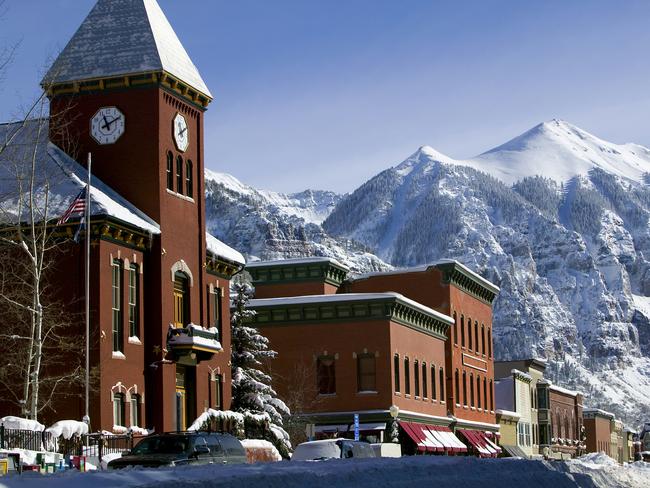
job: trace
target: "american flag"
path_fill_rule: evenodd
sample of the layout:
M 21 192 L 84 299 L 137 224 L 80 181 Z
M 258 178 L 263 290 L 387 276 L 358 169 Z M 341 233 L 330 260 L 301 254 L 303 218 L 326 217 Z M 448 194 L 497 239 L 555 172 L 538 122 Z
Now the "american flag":
M 65 212 L 58 221 L 57 225 L 62 225 L 68 222 L 68 221 L 73 215 L 82 214 L 86 211 L 86 187 L 84 187 Z

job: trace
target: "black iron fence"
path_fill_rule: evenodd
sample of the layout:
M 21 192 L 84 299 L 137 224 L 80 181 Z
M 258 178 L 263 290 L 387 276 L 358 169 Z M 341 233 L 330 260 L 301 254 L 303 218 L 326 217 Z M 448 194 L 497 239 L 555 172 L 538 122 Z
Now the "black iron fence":
M 52 445 L 53 439 L 52 433 L 44 432 L 28 430 L 12 429 L 5 428 L 4 425 L 0 425 L 0 449 L 19 449 L 35 451 L 42 451 L 46 449 L 48 445 Z
M 115 454 L 130 450 L 145 436 L 136 436 L 130 433 L 122 435 L 111 435 L 100 433 L 77 436 L 70 439 L 56 438 L 49 432 L 13 429 L 6 428 L 0 424 L 0 449 L 20 449 L 34 451 L 42 451 L 57 452 L 67 457 L 76 456 L 97 457 L 101 463 L 103 457 L 109 454 Z

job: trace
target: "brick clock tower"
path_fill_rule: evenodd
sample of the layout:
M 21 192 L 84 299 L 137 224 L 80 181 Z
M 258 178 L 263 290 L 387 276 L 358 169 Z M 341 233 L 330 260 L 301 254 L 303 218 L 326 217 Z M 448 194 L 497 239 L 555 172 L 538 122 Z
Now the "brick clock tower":
M 93 366 L 100 376 L 91 400 L 93 428 L 136 425 L 165 431 L 183 429 L 206 408 L 228 408 L 230 400 L 229 348 L 230 342 L 228 300 L 228 281 L 243 263 L 210 248 L 211 236 L 206 237 L 204 198 L 204 114 L 212 98 L 211 93 L 155 0 L 99 0 L 42 81 L 51 103 L 50 139 L 85 167 L 88 152 L 92 154 L 93 177 L 114 190 L 158 225 L 161 233 L 136 240 L 127 228 L 115 231 L 93 220 L 92 267 Z

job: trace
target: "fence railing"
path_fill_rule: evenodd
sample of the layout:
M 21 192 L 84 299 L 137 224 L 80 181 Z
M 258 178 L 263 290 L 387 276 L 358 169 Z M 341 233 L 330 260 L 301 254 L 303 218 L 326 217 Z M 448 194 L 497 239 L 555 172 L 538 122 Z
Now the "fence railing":
M 61 438 L 56 438 L 49 432 L 44 432 L 27 430 L 9 429 L 0 424 L 0 449 L 20 449 L 34 451 L 44 451 L 57 452 L 67 457 L 76 456 L 97 457 L 101 463 L 102 458 L 108 454 L 115 454 L 130 450 L 145 436 L 135 436 L 131 433 L 122 435 L 108 435 L 100 433 L 78 436 L 68 440 Z
M 49 445 L 51 445 L 53 438 L 52 434 L 48 432 L 44 432 L 28 430 L 12 429 L 5 428 L 4 425 L 0 425 L 0 449 L 19 449 L 35 451 L 43 451 Z

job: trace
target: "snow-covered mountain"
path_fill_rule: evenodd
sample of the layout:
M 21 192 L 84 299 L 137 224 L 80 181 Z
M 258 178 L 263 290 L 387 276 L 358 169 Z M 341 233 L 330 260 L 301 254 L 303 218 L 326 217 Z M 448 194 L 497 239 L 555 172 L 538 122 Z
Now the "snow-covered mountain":
M 290 195 L 256 189 L 242 183 L 231 175 L 205 170 L 206 216 L 208 231 L 242 252 L 250 260 L 287 258 L 309 256 L 326 256 L 335 258 L 357 271 L 390 269 L 388 265 L 369 252 L 363 246 L 348 239 L 335 239 L 325 233 L 320 224 L 343 197 L 333 192 L 308 190 Z
M 540 125 L 505 144 L 469 161 L 457 161 L 425 146 L 401 163 L 378 174 L 348 196 L 332 198 L 336 205 L 322 225 L 304 218 L 303 204 L 273 202 L 303 202 L 296 196 L 281 196 L 230 184 L 227 176 L 207 183 L 210 229 L 221 239 L 251 255 L 267 258 L 306 255 L 334 255 L 361 271 L 367 263 L 380 269 L 383 261 L 397 267 L 415 266 L 443 258 L 457 258 L 500 286 L 501 290 L 494 307 L 495 348 L 499 359 L 531 357 L 548 358 L 549 374 L 559 384 L 584 390 L 586 404 L 613 410 L 634 426 L 650 417 L 650 261 L 650 187 L 646 186 L 646 173 L 650 173 L 650 151 L 642 146 L 610 144 L 565 122 L 555 120 Z M 306 207 L 323 208 L 318 196 Z
M 644 175 L 650 173 L 650 149 L 634 144 L 614 144 L 603 140 L 565 121 L 555 119 L 541 124 L 504 144 L 463 163 L 474 168 L 488 173 L 509 184 L 513 184 L 523 178 L 541 174 L 558 182 L 566 181 L 576 176 L 586 176 L 591 169 L 600 169 L 612 174 L 635 181 L 643 181 Z

